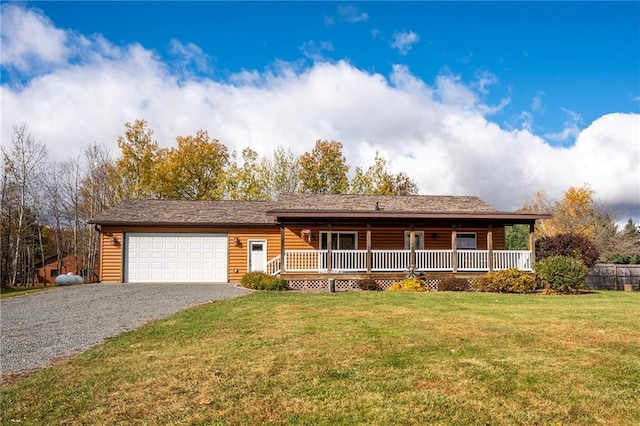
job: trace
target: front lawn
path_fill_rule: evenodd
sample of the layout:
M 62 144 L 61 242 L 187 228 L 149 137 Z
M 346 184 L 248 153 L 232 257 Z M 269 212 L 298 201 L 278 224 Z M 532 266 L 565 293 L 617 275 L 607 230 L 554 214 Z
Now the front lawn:
M 606 292 L 575 296 L 509 295 L 481 293 L 378 293 L 358 292 L 316 295 L 289 293 L 260 293 L 194 308 L 114 338 L 76 358 L 18 380 L 2 389 L 2 424 L 213 424 L 228 425 L 285 424 L 365 425 L 416 424 L 461 425 L 640 425 L 640 293 Z

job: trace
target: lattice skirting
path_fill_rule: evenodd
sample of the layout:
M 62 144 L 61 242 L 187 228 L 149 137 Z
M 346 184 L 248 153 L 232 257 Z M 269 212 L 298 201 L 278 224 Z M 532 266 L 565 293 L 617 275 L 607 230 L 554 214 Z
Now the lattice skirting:
M 288 289 L 306 292 L 329 292 L 329 283 L 328 279 L 315 279 L 311 280 L 288 280 Z M 360 291 L 356 279 L 335 279 L 335 292 L 354 291 Z M 376 282 L 384 292 L 398 280 L 388 279 L 375 279 Z M 438 287 L 439 279 L 429 279 L 424 281 L 431 291 L 437 291 Z M 468 279 L 467 291 L 477 291 L 473 286 L 473 279 Z

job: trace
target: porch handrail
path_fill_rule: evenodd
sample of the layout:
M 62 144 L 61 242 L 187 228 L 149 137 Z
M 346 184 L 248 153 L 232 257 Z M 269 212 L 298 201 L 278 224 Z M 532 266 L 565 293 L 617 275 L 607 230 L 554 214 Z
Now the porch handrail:
M 276 275 L 280 273 L 281 271 L 281 257 L 282 256 L 278 255 L 276 257 L 268 261 L 266 265 L 266 273 L 269 275 Z
M 488 250 L 457 250 L 458 264 L 458 271 L 488 271 L 489 268 L 488 263 Z
M 367 250 L 332 250 L 331 255 L 332 263 L 331 263 L 333 271 L 343 272 L 351 272 L 366 271 L 367 268 L 366 261 Z
M 410 250 L 372 250 L 372 264 L 371 271 L 408 271 L 410 267 Z
M 495 270 L 514 268 L 525 271 L 532 271 L 532 254 L 531 250 L 493 250 L 493 262 Z
M 273 275 L 283 272 L 327 272 L 327 250 L 285 250 L 284 263 L 279 255 L 267 262 L 267 273 Z M 411 254 L 410 250 L 371 250 L 371 272 L 406 272 L 410 270 Z M 415 271 L 421 272 L 438 271 L 446 272 L 453 271 L 453 250 L 415 250 Z M 332 271 L 339 272 L 363 272 L 367 270 L 367 250 L 332 250 L 331 259 Z M 526 271 L 532 271 L 532 252 L 528 250 L 492 250 L 493 270 L 515 268 Z M 481 272 L 489 270 L 489 250 L 457 250 L 457 270 L 464 272 Z
M 298 272 L 315 272 L 326 269 L 326 264 L 327 250 L 285 250 L 285 271 Z
M 416 250 L 416 271 L 422 272 L 431 271 L 451 271 L 453 268 L 452 256 L 453 250 Z

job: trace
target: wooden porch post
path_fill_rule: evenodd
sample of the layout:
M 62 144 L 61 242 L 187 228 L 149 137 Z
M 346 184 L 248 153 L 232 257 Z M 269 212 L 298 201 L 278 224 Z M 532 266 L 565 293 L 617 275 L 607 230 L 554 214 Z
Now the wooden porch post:
M 493 262 L 493 238 L 492 225 L 490 224 L 488 225 L 487 234 L 487 239 L 488 261 L 488 268 L 489 272 L 492 272 L 494 267 Z
M 327 271 L 329 273 L 331 273 L 332 267 L 332 224 L 330 223 L 328 224 L 327 237 L 327 261 L 326 259 Z
M 529 248 L 531 252 L 531 267 L 533 268 L 535 261 L 535 221 L 534 221 L 529 224 Z
M 366 241 L 366 252 L 367 250 L 366 259 L 366 263 L 367 273 L 371 273 L 372 265 L 371 239 L 371 224 L 367 222 Z
M 457 251 L 457 227 L 454 223 L 452 226 L 451 240 L 452 252 L 452 271 L 453 273 L 457 273 L 458 264 Z
M 415 265 L 416 267 L 415 260 L 416 260 L 415 255 L 415 235 L 414 224 L 410 224 L 410 242 L 409 246 L 410 252 L 410 270 L 411 272 L 415 271 Z
M 280 247 L 281 273 L 285 273 L 286 271 L 285 258 L 285 228 L 284 224 L 281 224 L 280 229 Z

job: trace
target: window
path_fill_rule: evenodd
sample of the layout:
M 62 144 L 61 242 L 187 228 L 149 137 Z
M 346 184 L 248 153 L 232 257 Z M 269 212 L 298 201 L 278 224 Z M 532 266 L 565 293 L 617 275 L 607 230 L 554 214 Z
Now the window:
M 424 250 L 424 231 L 414 231 L 414 250 Z M 405 250 L 410 250 L 410 235 L 411 231 L 404 231 L 404 246 Z
M 456 245 L 457 249 L 464 250 L 474 250 L 477 248 L 476 241 L 476 233 L 458 233 L 456 236 Z
M 332 232 L 331 237 L 331 250 L 357 250 L 357 232 Z M 320 234 L 320 250 L 327 250 L 327 232 L 323 231 Z
M 59 273 L 58 269 L 51 269 L 50 272 L 50 277 L 56 277 L 60 274 Z

